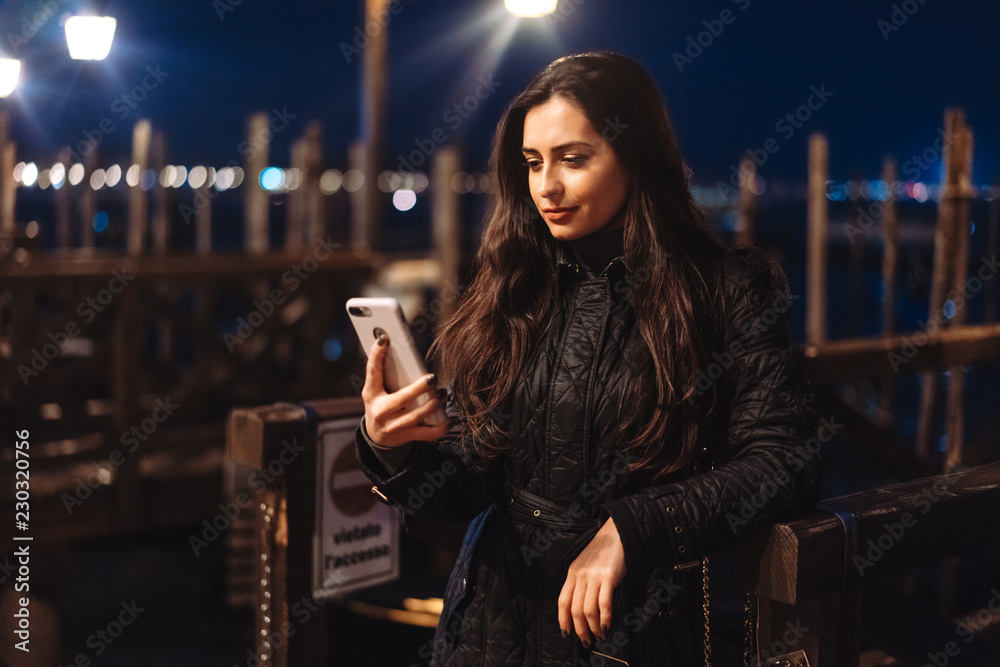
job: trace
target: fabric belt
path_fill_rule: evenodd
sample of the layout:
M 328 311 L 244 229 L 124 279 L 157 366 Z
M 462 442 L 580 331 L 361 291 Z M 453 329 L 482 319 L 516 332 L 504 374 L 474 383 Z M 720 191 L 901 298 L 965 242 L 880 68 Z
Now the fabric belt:
M 518 521 L 545 527 L 556 527 L 571 531 L 583 531 L 595 526 L 595 520 L 591 519 L 584 515 L 572 511 L 546 499 L 521 489 L 505 486 L 503 497 L 502 508 L 512 518 Z

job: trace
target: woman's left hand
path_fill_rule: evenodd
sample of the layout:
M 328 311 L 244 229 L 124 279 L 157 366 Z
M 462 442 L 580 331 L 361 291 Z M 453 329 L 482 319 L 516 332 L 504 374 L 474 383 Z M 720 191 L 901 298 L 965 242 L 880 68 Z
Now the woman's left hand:
M 624 549 L 613 519 L 609 518 L 587 546 L 576 558 L 569 567 L 566 580 L 558 597 L 558 621 L 564 637 L 573 629 L 587 649 L 595 636 L 603 640 L 611 622 L 613 593 L 626 571 Z

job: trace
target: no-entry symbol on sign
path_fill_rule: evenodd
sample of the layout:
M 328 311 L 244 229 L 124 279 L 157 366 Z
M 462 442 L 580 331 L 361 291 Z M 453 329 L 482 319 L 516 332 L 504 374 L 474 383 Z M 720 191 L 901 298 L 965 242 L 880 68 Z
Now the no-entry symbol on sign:
M 377 501 L 371 490 L 372 484 L 363 473 L 355 453 L 355 432 L 360 421 L 359 417 L 320 423 L 317 428 L 317 520 L 314 538 L 313 589 L 315 598 L 336 596 L 392 580 L 399 577 L 398 519 L 394 509 Z

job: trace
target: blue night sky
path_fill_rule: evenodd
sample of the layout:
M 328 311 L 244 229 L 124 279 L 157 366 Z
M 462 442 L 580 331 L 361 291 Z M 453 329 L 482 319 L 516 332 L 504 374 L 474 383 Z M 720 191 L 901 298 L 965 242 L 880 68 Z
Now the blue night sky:
M 701 184 L 727 177 L 742 150 L 759 148 L 771 137 L 780 147 L 759 170 L 766 177 L 805 181 L 807 134 L 824 130 L 831 140 L 831 178 L 877 177 L 884 153 L 895 154 L 901 162 L 933 145 L 947 105 L 963 107 L 976 138 L 975 179 L 984 184 L 1000 172 L 999 4 L 985 1 L 827 2 L 740 0 L 649 2 L 562 0 L 555 19 L 515 19 L 504 11 L 501 0 L 400 0 L 390 22 L 390 84 L 385 167 L 390 168 L 438 129 L 464 147 L 468 170 L 484 167 L 490 136 L 505 105 L 541 67 L 563 54 L 605 48 L 634 57 L 650 70 L 666 98 L 688 163 Z M 102 163 L 127 159 L 133 122 L 146 117 L 168 133 L 169 161 L 221 165 L 236 159 L 248 115 L 255 110 L 287 110 L 290 125 L 272 143 L 272 163 L 287 165 L 290 141 L 300 136 L 308 119 L 320 119 L 325 124 L 327 164 L 344 167 L 347 145 L 357 136 L 361 59 L 352 48 L 363 26 L 362 1 L 324 2 L 253 0 L 108 1 L 96 6 L 119 21 L 111 57 L 100 63 L 71 61 L 67 54 L 59 16 L 78 9 L 76 0 L 7 0 L 0 3 L 0 45 L 25 63 L 18 91 L 3 103 L 12 111 L 19 158 L 47 163 L 61 145 L 76 145 L 109 117 L 115 128 L 101 141 Z M 809 101 L 814 89 L 830 95 L 800 124 L 782 120 Z M 494 89 L 474 111 L 458 115 L 452 108 L 487 83 Z M 937 181 L 937 166 L 927 171 L 926 180 Z

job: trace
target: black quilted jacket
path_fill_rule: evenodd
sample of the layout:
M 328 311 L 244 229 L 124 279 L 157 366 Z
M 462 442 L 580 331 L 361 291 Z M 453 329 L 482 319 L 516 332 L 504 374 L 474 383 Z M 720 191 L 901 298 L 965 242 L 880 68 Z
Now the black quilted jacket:
M 361 424 L 357 433 L 358 453 L 364 472 L 405 518 L 416 512 L 431 521 L 471 523 L 445 593 L 444 608 L 432 650 L 420 656 L 435 665 L 532 666 L 621 665 L 597 654 L 612 656 L 631 665 L 697 665 L 700 598 L 700 560 L 761 525 L 803 510 L 814 503 L 818 480 L 816 426 L 798 350 L 790 345 L 785 313 L 790 303 L 783 274 L 770 272 L 752 251 L 729 251 L 721 277 L 729 324 L 725 345 L 704 370 L 703 384 L 718 383 L 728 409 L 717 414 L 703 444 L 712 464 L 696 474 L 693 469 L 654 484 L 623 472 L 628 457 L 614 447 L 620 436 L 620 382 L 624 365 L 642 359 L 643 348 L 626 290 L 619 289 L 628 272 L 619 258 L 597 278 L 589 278 L 575 266 L 571 252 L 560 243 L 557 254 L 564 306 L 537 349 L 501 418 L 508 419 L 515 449 L 482 475 L 472 472 L 459 454 L 462 424 L 437 443 L 416 443 L 406 464 L 392 475 L 374 454 Z M 605 640 L 585 650 L 574 634 L 562 639 L 557 620 L 557 600 L 568 566 L 609 516 L 614 518 L 624 544 L 627 572 L 614 595 L 613 622 Z

